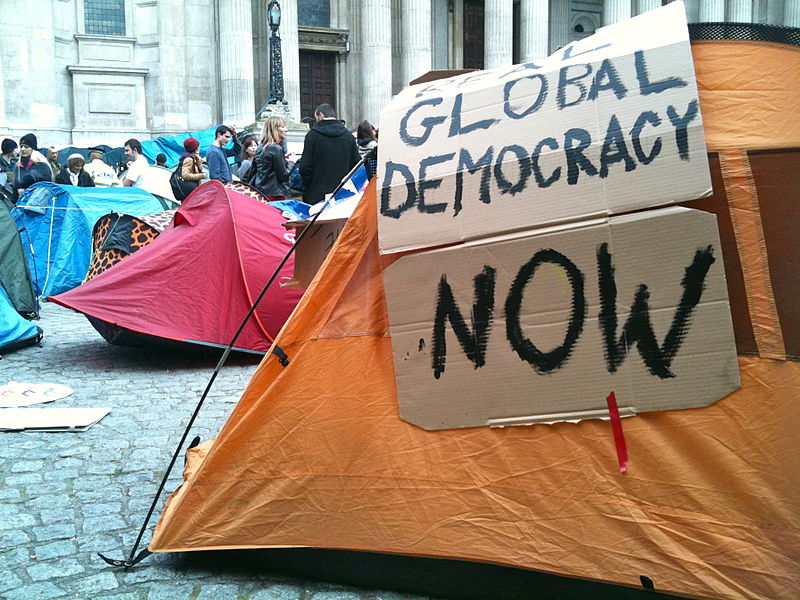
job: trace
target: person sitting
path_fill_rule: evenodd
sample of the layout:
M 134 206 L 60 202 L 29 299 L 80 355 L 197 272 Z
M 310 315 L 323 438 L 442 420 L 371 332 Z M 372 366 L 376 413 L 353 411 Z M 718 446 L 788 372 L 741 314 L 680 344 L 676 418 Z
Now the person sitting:
M 167 168 L 167 164 L 166 163 L 167 159 L 166 154 L 162 153 L 158 153 L 155 160 L 155 165 L 160 167 Z
M 261 137 L 262 147 L 256 155 L 251 169 L 252 173 L 248 182 L 264 194 L 270 201 L 285 200 L 288 192 L 286 185 L 289 178 L 289 174 L 284 153 L 283 144 L 287 134 L 284 118 L 270 116 L 264 124 Z
M 84 169 L 85 161 L 82 155 L 78 153 L 71 154 L 67 161 L 66 168 L 61 170 L 55 179 L 56 183 L 81 187 L 95 187 L 93 179 Z
M 91 177 L 96 187 L 104 187 L 119 186 L 119 181 L 112 167 L 107 164 L 102 160 L 103 156 L 102 152 L 95 150 L 89 153 L 90 162 L 85 166 L 85 170 Z

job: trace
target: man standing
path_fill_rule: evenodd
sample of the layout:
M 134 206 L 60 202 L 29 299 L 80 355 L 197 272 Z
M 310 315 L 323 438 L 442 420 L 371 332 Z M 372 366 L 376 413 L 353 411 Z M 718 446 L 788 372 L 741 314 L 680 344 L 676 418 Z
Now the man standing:
M 54 146 L 50 146 L 48 150 L 48 162 L 51 169 L 52 175 L 52 179 L 54 182 L 62 169 L 58 161 L 58 152 Z
M 93 179 L 84 169 L 85 161 L 82 155 L 77 152 L 69 156 L 66 166 L 56 177 L 54 181 L 61 184 L 83 187 L 95 187 Z
M 333 191 L 343 178 L 359 160 L 358 148 L 354 137 L 336 116 L 335 108 L 328 104 L 320 104 L 315 110 L 316 125 L 308 132 L 305 138 L 300 168 L 304 188 L 303 201 L 309 204 L 314 204 L 323 200 L 327 194 Z
M 119 184 L 114 170 L 102 160 L 103 154 L 96 150 L 94 150 L 89 153 L 90 162 L 84 169 L 91 177 L 95 186 L 100 187 L 106 187 L 115 186 Z
M 215 129 L 215 140 L 206 152 L 206 158 L 209 174 L 209 179 L 221 181 L 223 183 L 232 181 L 232 174 L 230 166 L 228 162 L 228 157 L 233 156 L 238 156 L 241 152 L 241 146 L 238 140 L 234 129 L 225 125 L 221 125 Z M 234 142 L 233 148 L 227 149 L 226 147 L 232 137 Z
M 146 158 L 143 156 L 141 144 L 137 139 L 129 139 L 125 144 L 124 149 L 125 155 L 129 162 L 128 166 L 128 170 L 123 181 L 124 187 L 144 187 L 145 182 L 150 168 Z

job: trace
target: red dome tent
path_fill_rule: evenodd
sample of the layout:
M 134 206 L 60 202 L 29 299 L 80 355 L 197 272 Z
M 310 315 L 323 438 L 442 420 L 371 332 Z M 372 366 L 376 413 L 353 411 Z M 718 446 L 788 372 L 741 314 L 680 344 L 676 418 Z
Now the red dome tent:
M 199 188 L 178 210 L 172 224 L 154 241 L 112 268 L 76 289 L 49 299 L 87 315 L 110 342 L 121 343 L 130 332 L 172 340 L 209 345 L 227 345 L 263 286 L 292 244 L 292 237 L 280 226 L 284 220 L 278 210 L 214 182 L 209 182 Z M 273 285 L 237 340 L 236 349 L 266 352 L 303 293 Z M 290 259 L 281 272 L 278 283 L 291 277 L 293 264 Z

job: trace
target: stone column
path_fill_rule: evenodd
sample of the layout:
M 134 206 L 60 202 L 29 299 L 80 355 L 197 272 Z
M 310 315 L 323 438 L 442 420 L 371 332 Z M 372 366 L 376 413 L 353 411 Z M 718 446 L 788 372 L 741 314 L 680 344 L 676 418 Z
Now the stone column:
M 783 24 L 792 27 L 800 27 L 800 0 L 785 0 L 784 9 L 784 15 Z
M 489 69 L 511 64 L 513 48 L 513 0 L 485 0 L 484 29 L 484 68 Z
M 727 20 L 731 22 L 748 23 L 752 22 L 752 4 L 751 0 L 729 0 L 729 12 Z
M 280 3 L 282 14 L 281 24 L 278 33 L 282 41 L 282 56 L 285 99 L 288 103 L 289 113 L 293 121 L 300 122 L 300 108 L 299 42 L 297 5 L 295 0 L 285 0 Z M 267 98 L 260 100 L 259 106 L 265 102 Z
M 725 0 L 703 0 L 700 4 L 699 14 L 698 18 L 699 22 L 725 22 Z
M 401 40 L 402 66 L 401 84 L 404 88 L 410 81 L 428 72 L 432 67 L 432 25 L 431 0 L 402 0 L 401 30 L 402 34 Z
M 572 36 L 570 26 L 570 3 L 562 0 L 550 0 L 550 46 L 547 51 L 551 53 L 560 47 L 569 44 L 572 40 Z
M 549 42 L 548 30 L 549 4 L 548 0 L 521 0 L 520 5 L 520 62 L 530 62 L 536 59 L 546 57 L 549 53 L 548 41 Z
M 700 0 L 684 0 L 687 22 L 698 22 L 699 8 Z
M 660 0 L 636 0 L 636 15 L 661 7 L 662 5 Z
M 362 108 L 364 114 L 356 118 L 359 120 L 366 119 L 379 128 L 379 117 L 381 109 L 391 99 L 392 93 L 391 87 L 392 83 L 391 72 L 392 57 L 391 48 L 391 0 L 363 0 L 360 26 L 363 55 L 361 76 L 362 80 L 363 99 Z
M 613 24 L 631 17 L 632 16 L 631 5 L 631 0 L 604 0 L 603 5 L 603 26 Z
M 220 0 L 219 11 L 219 50 L 220 90 L 222 122 L 230 125 L 243 126 L 251 124 L 255 120 L 254 75 L 252 43 L 252 11 L 251 0 Z
M 451 44 L 450 53 L 451 51 L 450 64 L 451 68 L 456 69 L 463 69 L 463 52 L 464 30 L 463 25 L 464 19 L 463 0 L 454 0 L 450 36 Z

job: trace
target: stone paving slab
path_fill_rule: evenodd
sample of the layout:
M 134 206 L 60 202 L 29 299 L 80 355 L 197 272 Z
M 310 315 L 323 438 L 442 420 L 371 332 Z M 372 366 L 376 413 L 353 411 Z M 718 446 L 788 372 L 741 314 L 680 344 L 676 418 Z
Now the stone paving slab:
M 45 334 L 42 344 L 5 354 L 0 361 L 0 382 L 60 383 L 73 388 L 74 394 L 47 407 L 111 407 L 111 413 L 84 433 L 4 432 L 0 451 L 0 598 L 11 600 L 86 599 L 139 600 L 425 600 L 425 597 L 378 590 L 368 590 L 300 579 L 255 568 L 242 568 L 225 552 L 212 570 L 180 554 L 153 555 L 129 571 L 109 567 L 96 556 L 97 551 L 115 558 L 127 558 L 170 457 L 219 357 L 215 355 L 118 347 L 107 344 L 82 315 L 50 303 L 43 303 L 40 324 Z M 259 362 L 257 357 L 233 354 L 217 379 L 190 435 L 210 439 L 220 429 Z M 165 490 L 171 493 L 180 482 L 181 469 L 176 468 Z M 157 507 L 161 510 L 166 493 Z

